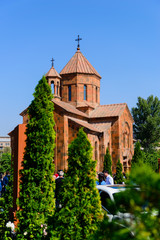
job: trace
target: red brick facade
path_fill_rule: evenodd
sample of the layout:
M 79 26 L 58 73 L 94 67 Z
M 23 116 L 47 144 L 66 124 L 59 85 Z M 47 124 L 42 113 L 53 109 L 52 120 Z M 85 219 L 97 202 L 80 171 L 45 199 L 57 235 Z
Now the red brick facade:
M 100 105 L 100 76 L 78 49 L 78 50 L 61 72 L 60 74 L 57 73 L 53 66 L 46 75 L 46 77 L 53 90 L 54 96 L 53 103 L 54 101 L 54 113 L 56 137 L 56 143 L 54 160 L 56 172 L 59 169 L 67 169 L 67 158 L 68 146 L 76 136 L 79 128 L 83 127 L 88 136 L 93 148 L 93 157 L 97 162 L 97 171 L 102 171 L 105 152 L 107 147 L 109 148 L 112 159 L 112 169 L 115 173 L 117 160 L 120 159 L 121 162 L 125 171 L 129 170 L 134 149 L 133 146 L 133 120 L 126 103 L 122 104 Z M 19 189 L 18 180 L 18 174 L 23 156 L 25 141 L 25 127 L 28 121 L 27 111 L 25 109 L 21 114 L 23 117 L 23 123 L 10 133 L 12 140 L 12 155 L 16 164 L 15 165 L 15 170 L 16 174 L 15 179 L 15 188 Z M 20 130 L 18 134 L 18 129 Z

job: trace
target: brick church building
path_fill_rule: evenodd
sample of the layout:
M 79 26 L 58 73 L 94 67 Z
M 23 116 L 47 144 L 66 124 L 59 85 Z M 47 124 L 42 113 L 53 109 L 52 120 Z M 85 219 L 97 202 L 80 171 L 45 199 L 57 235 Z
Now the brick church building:
M 51 87 L 54 95 L 53 104 L 54 102 L 54 113 L 56 137 L 56 144 L 54 160 L 56 172 L 59 169 L 67 169 L 67 156 L 68 146 L 76 136 L 79 128 L 83 127 L 93 147 L 93 158 L 97 160 L 97 171 L 102 171 L 105 152 L 108 146 L 112 159 L 112 171 L 116 172 L 116 164 L 119 158 L 123 166 L 123 170 L 126 171 L 130 169 L 134 149 L 133 146 L 133 119 L 126 103 L 104 105 L 100 105 L 100 83 L 101 77 L 99 74 L 84 56 L 81 52 L 78 44 L 77 50 L 73 57 L 69 61 L 59 74 L 52 64 L 51 69 L 47 72 L 46 77 L 48 83 Z M 26 109 L 20 114 L 23 118 L 23 123 L 18 125 L 9 135 L 11 136 L 12 157 L 14 161 L 14 191 L 17 197 L 19 186 L 19 177 L 18 173 L 21 166 L 25 144 L 25 134 L 24 134 L 27 122 L 28 122 L 27 109 Z

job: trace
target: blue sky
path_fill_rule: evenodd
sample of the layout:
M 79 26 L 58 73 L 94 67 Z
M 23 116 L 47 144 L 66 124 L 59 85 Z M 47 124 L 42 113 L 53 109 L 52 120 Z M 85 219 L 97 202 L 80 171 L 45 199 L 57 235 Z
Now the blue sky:
M 0 101 L 1 105 L 0 118 L 0 136 L 5 136 L 20 123 L 22 123 L 22 119 L 19 115 L 30 103 L 33 98 L 33 94 L 35 87 L 42 76 L 48 71 L 51 66 L 50 58 L 55 58 L 55 68 L 59 73 L 76 51 L 77 44 L 75 40 L 78 34 L 84 39 L 80 42 L 81 51 L 102 77 L 101 82 L 101 104 L 121 103 L 126 102 L 130 109 L 136 106 L 138 96 L 145 98 L 152 94 L 160 98 L 160 0 L 154 0 L 81 0 L 79 1 L 71 0 L 0 0 L 0 91 Z

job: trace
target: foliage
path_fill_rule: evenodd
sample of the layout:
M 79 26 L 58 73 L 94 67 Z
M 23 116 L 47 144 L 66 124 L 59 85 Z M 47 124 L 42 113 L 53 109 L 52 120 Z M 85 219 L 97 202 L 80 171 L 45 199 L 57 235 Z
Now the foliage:
M 3 153 L 11 153 L 11 147 L 5 147 L 3 151 Z
M 114 221 L 109 221 L 108 217 L 106 216 L 105 215 L 103 221 L 98 224 L 98 230 L 91 236 L 90 240 L 126 240 L 124 239 L 128 240 L 132 239 L 132 236 L 128 228 L 124 228 L 126 227 L 122 225 L 124 224 L 120 224 L 113 220 Z
M 160 158 L 160 153 L 155 149 L 149 150 L 151 151 L 146 152 L 142 150 L 141 151 L 141 146 L 139 141 L 137 141 L 135 145 L 134 154 L 132 160 L 132 167 L 139 165 L 140 167 L 143 163 L 147 163 L 145 164 L 149 165 L 155 172 L 158 168 L 158 158 Z
M 11 231 L 11 229 L 6 227 L 7 219 L 9 219 L 9 216 L 7 215 L 6 206 L 5 200 L 2 196 L 0 199 L 0 240 L 12 240 L 12 238 L 11 238 L 13 235 Z
M 0 173 L 6 173 L 4 172 L 9 171 L 10 173 L 11 167 L 11 153 L 3 153 L 1 154 L 0 155 Z
M 158 169 L 158 158 L 160 158 L 160 155 L 157 150 L 153 150 L 155 151 L 152 151 L 144 153 L 144 163 L 145 163 L 149 166 L 155 171 L 159 170 Z
M 107 147 L 106 152 L 106 153 L 104 157 L 104 169 L 102 170 L 107 171 L 108 171 L 108 172 L 112 177 L 112 168 L 111 170 L 112 165 L 112 161 L 111 156 L 109 152 L 109 150 Z
M 2 193 L 2 198 L 0 198 L 0 239 L 7 240 L 11 239 L 11 235 L 12 236 L 14 235 L 10 232 L 12 231 L 6 227 L 7 222 L 11 221 L 13 222 L 14 220 L 13 213 L 12 209 L 13 211 L 13 164 L 12 166 L 10 173 L 9 180 L 9 181 L 6 187 L 6 191 Z
M 135 124 L 134 125 L 134 131 L 136 138 L 136 139 L 141 141 L 141 144 L 145 151 L 147 151 L 154 148 L 159 145 L 160 139 L 160 101 L 157 96 L 154 98 L 152 94 L 146 100 L 140 97 L 138 98 L 137 107 L 133 108 L 132 109 L 132 113 Z
M 97 233 L 94 236 L 96 240 L 104 239 L 120 239 L 129 240 L 133 237 L 124 235 L 123 230 L 127 233 L 134 233 L 134 240 L 147 240 L 145 239 L 153 240 L 159 240 L 160 238 L 159 223 L 160 225 L 160 175 L 156 173 L 147 165 L 142 164 L 141 167 L 136 166 L 132 169 L 130 174 L 128 183 L 128 187 L 126 191 L 122 191 L 118 196 L 119 196 L 116 200 L 117 212 L 126 213 L 131 218 L 122 218 L 120 222 L 107 222 L 105 218 L 103 222 L 102 222 Z M 117 224 L 125 227 L 124 229 L 118 230 L 117 232 Z
M 139 141 L 138 140 L 135 144 L 134 153 L 132 160 L 132 167 L 136 164 L 141 165 L 144 161 L 144 154 L 142 150 L 141 149 L 141 145 Z
M 116 184 L 122 184 L 122 182 L 124 182 L 122 170 L 122 165 L 120 161 L 120 160 L 119 158 L 116 166 L 116 173 L 115 180 L 114 180 Z
M 29 107 L 28 112 L 30 119 L 27 125 L 26 134 L 27 136 L 24 157 L 22 164 L 22 169 L 20 172 L 20 196 L 18 200 L 19 206 L 20 208 L 17 215 L 19 221 L 17 235 L 17 240 L 30 239 L 47 239 L 48 235 L 44 234 L 49 234 L 46 228 L 48 223 L 48 218 L 54 214 L 55 201 L 54 200 L 54 184 L 53 180 L 54 166 L 53 161 L 55 142 L 54 144 L 55 138 L 53 112 L 54 107 L 53 106 L 51 89 L 47 82 L 46 78 L 44 76 L 39 82 L 35 89 L 34 99 Z
M 68 170 L 65 176 L 65 181 L 63 181 L 61 200 L 62 208 L 57 210 L 57 212 L 55 216 L 56 220 L 56 228 L 59 238 L 60 239 L 71 240 L 90 239 L 90 235 L 97 229 L 97 223 L 101 220 L 102 216 L 101 208 L 100 199 L 96 186 L 95 182 L 96 178 L 96 173 L 95 169 L 96 163 L 92 158 L 92 148 L 87 136 L 81 128 L 78 133 L 77 138 L 69 145 L 68 154 Z

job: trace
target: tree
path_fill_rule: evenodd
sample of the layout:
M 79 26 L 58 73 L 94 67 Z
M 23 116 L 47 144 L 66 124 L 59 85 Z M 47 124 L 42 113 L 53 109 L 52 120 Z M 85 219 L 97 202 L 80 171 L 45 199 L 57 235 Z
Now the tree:
M 155 148 L 153 147 L 159 146 L 160 138 L 160 100 L 156 97 L 154 98 L 152 94 L 146 100 L 140 97 L 138 99 L 137 107 L 133 108 L 132 109 L 132 113 L 135 124 L 134 125 L 134 131 L 136 138 L 136 139 L 141 141 L 141 144 L 145 151 L 150 151 L 148 150 Z
M 9 153 L 2 153 L 2 155 L 0 155 L 0 173 L 5 173 L 7 171 L 11 171 L 11 154 Z
M 141 151 L 141 146 L 139 141 L 137 141 L 135 145 L 134 154 L 132 160 L 132 167 L 135 167 L 136 165 L 140 165 L 139 166 L 145 163 L 145 164 L 149 165 L 155 172 L 158 168 L 158 158 L 160 158 L 160 155 L 156 149 L 153 149 L 147 152 L 146 152 L 142 150 Z
M 142 150 L 141 149 L 141 145 L 139 141 L 137 141 L 135 145 L 133 158 L 132 159 L 132 163 L 131 161 L 133 167 L 136 163 L 137 164 L 141 165 L 144 161 L 144 155 Z
M 46 234 L 46 225 L 44 225 L 48 223 L 48 218 L 54 214 L 55 203 L 54 198 L 54 184 L 53 180 L 54 166 L 53 162 L 55 142 L 55 138 L 53 112 L 54 108 L 53 106 L 51 89 L 47 82 L 46 78 L 43 76 L 36 87 L 33 95 L 34 99 L 29 107 L 28 111 L 29 117 L 29 123 L 27 124 L 26 135 L 27 136 L 24 156 L 22 164 L 22 169 L 20 172 L 20 185 L 19 210 L 17 215 L 19 221 L 17 235 L 17 239 L 34 239 L 38 240 L 44 238 L 44 234 Z
M 92 158 L 92 148 L 87 136 L 82 129 L 80 129 L 77 136 L 69 146 L 68 153 L 68 170 L 65 177 L 65 181 L 63 181 L 62 192 L 62 199 L 61 203 L 63 208 L 57 210 L 56 216 L 56 228 L 59 238 L 60 239 L 71 240 L 90 239 L 90 235 L 97 229 L 97 223 L 101 220 L 102 216 L 100 200 L 99 194 L 96 188 L 96 173 L 95 169 L 96 163 Z
M 158 151 L 154 150 L 149 152 L 144 153 L 144 163 L 151 167 L 153 171 L 157 171 L 158 169 L 158 158 L 160 158 L 160 153 L 159 155 Z
M 2 197 L 0 199 L 0 235 L 0 240 L 11 240 L 14 235 L 12 231 L 11 233 L 11 229 L 6 227 L 6 224 L 10 221 L 13 225 L 14 220 L 13 211 L 13 164 L 10 172 L 9 181 L 6 187 L 6 191 L 2 193 Z
M 156 173 L 147 165 L 143 164 L 141 167 L 137 166 L 131 169 L 128 182 L 128 186 L 125 191 L 121 191 L 116 198 L 116 205 L 118 213 L 127 213 L 127 218 L 125 217 L 118 222 L 109 222 L 107 218 L 106 218 L 99 224 L 98 229 L 91 240 L 114 240 L 118 239 L 129 240 L 133 239 L 138 240 L 144 240 L 148 239 L 153 240 L 160 240 L 160 234 L 159 228 L 160 218 L 160 175 Z M 129 234 L 134 233 L 134 237 Z M 129 216 L 132 217 L 129 222 Z
M 122 184 L 122 182 L 124 182 L 122 170 L 122 165 L 120 161 L 120 160 L 119 158 L 116 166 L 116 170 L 115 183 L 118 184 Z
M 104 169 L 102 170 L 107 171 L 108 171 L 108 172 L 112 177 L 112 169 L 111 171 L 112 161 L 111 156 L 109 152 L 109 150 L 107 147 L 106 152 L 106 153 L 104 157 Z

